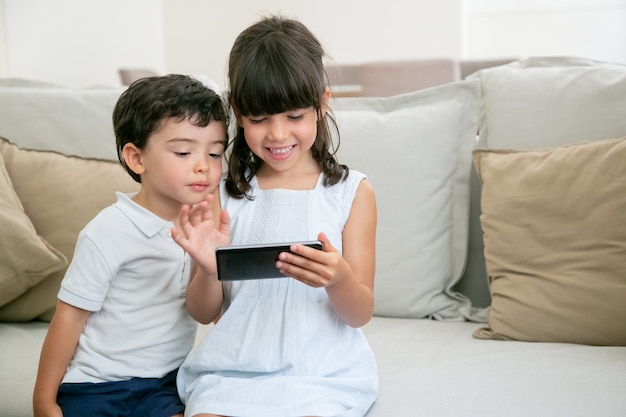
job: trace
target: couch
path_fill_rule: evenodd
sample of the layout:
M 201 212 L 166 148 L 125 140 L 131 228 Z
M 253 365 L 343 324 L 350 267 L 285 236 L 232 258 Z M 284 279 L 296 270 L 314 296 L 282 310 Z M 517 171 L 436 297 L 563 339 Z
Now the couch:
M 341 132 L 339 158 L 350 166 L 367 173 L 377 193 L 378 221 L 375 317 L 363 328 L 378 361 L 381 393 L 367 417 L 540 416 L 577 416 L 616 417 L 626 415 L 626 163 L 626 65 L 569 57 L 532 57 L 475 72 L 467 79 L 391 97 L 334 98 L 331 104 Z M 115 190 L 134 191 L 137 187 L 117 163 L 110 114 L 120 89 L 101 87 L 73 89 L 16 79 L 0 81 L 0 214 L 0 415 L 10 417 L 32 416 L 30 402 L 40 347 L 54 309 L 56 291 L 71 256 L 77 232 L 96 212 L 113 201 Z M 212 328 L 200 325 L 198 339 Z

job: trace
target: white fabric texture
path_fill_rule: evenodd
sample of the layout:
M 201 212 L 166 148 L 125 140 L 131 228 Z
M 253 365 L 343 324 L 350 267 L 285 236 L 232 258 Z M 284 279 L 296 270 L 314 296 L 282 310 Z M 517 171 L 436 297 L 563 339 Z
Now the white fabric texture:
M 73 259 L 61 284 L 59 299 L 76 307 L 92 311 L 63 382 L 100 382 L 124 380 L 134 377 L 159 378 L 177 368 L 193 346 L 197 325 L 188 314 L 185 307 L 185 293 L 189 280 L 191 267 L 190 258 L 174 241 L 169 234 L 172 224 L 133 202 L 128 195 L 117 193 L 117 202 L 101 211 L 80 233 Z
M 287 277 L 224 283 L 227 309 L 208 335 L 181 366 L 178 378 L 179 393 L 186 404 L 186 414 L 213 413 L 220 415 L 268 417 L 293 416 L 363 416 L 377 397 L 377 371 L 374 357 L 361 330 L 350 327 L 337 316 L 330 306 L 326 291 L 322 288 L 313 288 Z M 321 175 L 314 190 L 259 190 L 255 179 L 251 182 L 255 197 L 254 201 L 229 198 L 221 187 L 222 204 L 232 217 L 233 244 L 315 239 L 320 231 L 326 232 L 335 248 L 341 249 L 341 232 L 346 222 L 358 185 L 366 176 L 351 170 L 347 180 L 330 187 L 323 186 Z
M 442 417 L 558 417 L 620 417 L 626 409 L 626 397 L 623 393 L 626 386 L 626 347 L 602 347 L 561 343 L 544 343 L 510 342 L 473 339 L 472 334 L 481 324 L 375 317 L 363 329 L 378 360 L 380 379 L 380 396 L 366 417 L 413 416 Z
M 609 63 L 574 57 L 530 57 L 506 65 L 481 70 L 468 78 L 481 80 L 482 94 L 480 117 L 480 133 L 479 146 L 494 149 L 522 149 L 543 148 L 593 140 L 626 137 L 626 116 L 616 109 L 626 109 L 626 64 Z
M 43 84 L 30 85 L 23 83 L 10 86 L 0 84 L 0 136 L 10 138 L 12 142 L 25 149 L 49 150 L 69 155 L 113 160 L 117 160 L 115 141 L 111 116 L 115 104 L 124 89 L 100 87 L 75 89 Z
M 462 275 L 467 257 L 471 152 L 476 139 L 480 90 L 478 81 L 459 82 L 388 98 L 340 98 L 331 103 L 340 131 L 339 159 L 350 167 L 366 172 L 376 192 L 378 208 L 376 291 L 376 314 L 383 316 L 420 318 L 427 317 L 445 320 L 485 319 L 472 307 L 468 298 L 452 290 Z

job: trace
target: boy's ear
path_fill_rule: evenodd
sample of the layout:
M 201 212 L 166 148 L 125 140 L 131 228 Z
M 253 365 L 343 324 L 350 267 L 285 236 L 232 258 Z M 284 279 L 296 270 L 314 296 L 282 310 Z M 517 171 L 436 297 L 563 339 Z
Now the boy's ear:
M 145 173 L 145 168 L 143 164 L 142 155 L 142 151 L 133 144 L 128 142 L 122 149 L 122 155 L 125 163 L 132 171 L 138 175 Z

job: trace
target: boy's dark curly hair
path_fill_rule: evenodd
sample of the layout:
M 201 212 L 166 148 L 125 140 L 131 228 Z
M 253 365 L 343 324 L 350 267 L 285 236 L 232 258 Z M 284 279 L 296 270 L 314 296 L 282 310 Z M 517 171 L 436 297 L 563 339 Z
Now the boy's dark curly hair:
M 145 77 L 134 82 L 120 95 L 113 112 L 113 126 L 115 135 L 118 158 L 122 165 L 135 181 L 141 182 L 140 176 L 130 170 L 123 159 L 122 150 L 127 143 L 131 143 L 141 150 L 147 143 L 148 139 L 162 124 L 167 119 L 172 118 L 178 121 L 188 120 L 195 125 L 203 127 L 208 125 L 212 121 L 222 121 L 228 127 L 229 115 L 228 104 L 214 91 L 206 86 L 201 82 L 189 76 L 178 74 L 170 74 L 163 76 Z

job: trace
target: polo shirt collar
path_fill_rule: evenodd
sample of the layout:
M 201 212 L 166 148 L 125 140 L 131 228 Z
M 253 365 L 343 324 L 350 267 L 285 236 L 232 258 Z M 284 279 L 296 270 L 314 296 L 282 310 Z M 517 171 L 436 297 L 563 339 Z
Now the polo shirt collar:
M 165 229 L 168 233 L 173 226 L 173 223 L 162 218 L 136 203 L 131 199 L 136 193 L 125 194 L 120 192 L 116 192 L 117 200 L 115 204 L 143 234 L 150 238 L 160 233 Z

